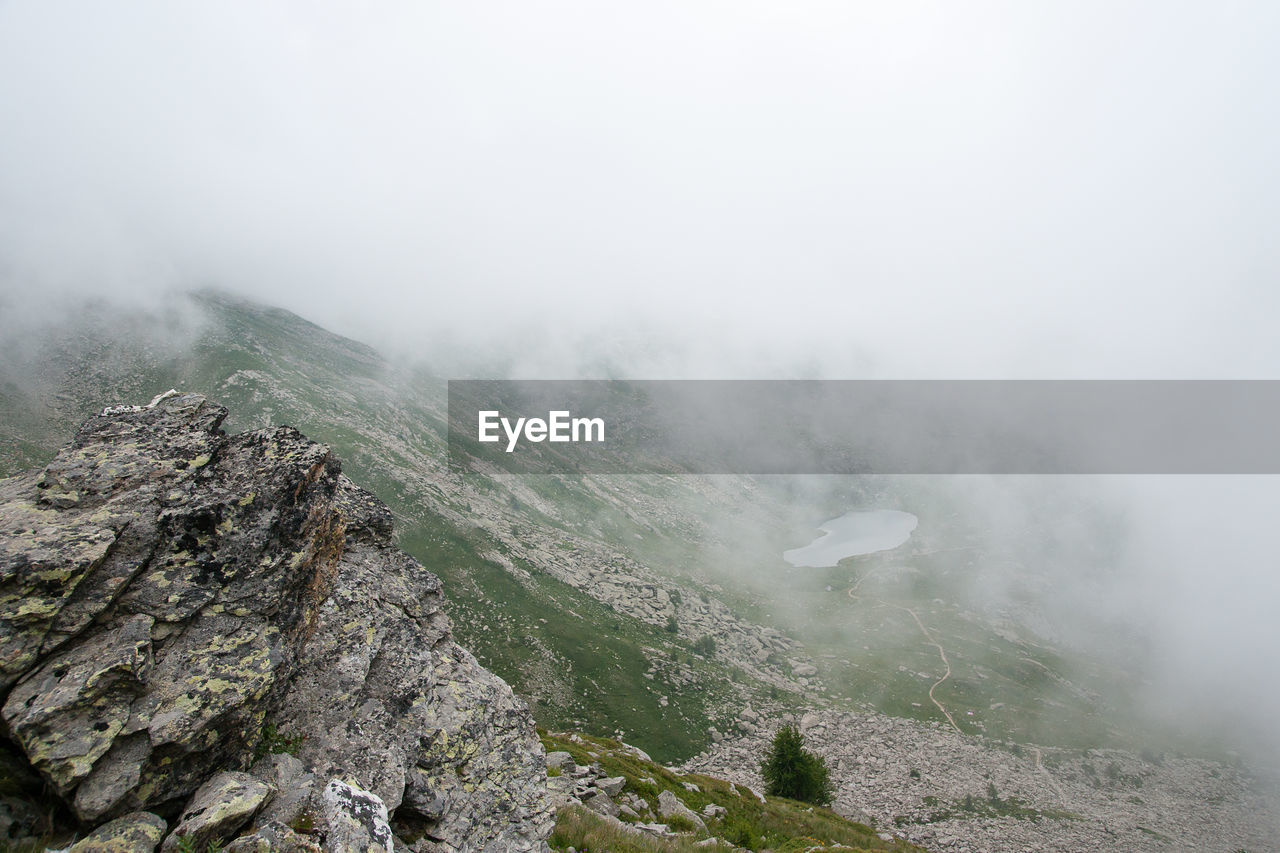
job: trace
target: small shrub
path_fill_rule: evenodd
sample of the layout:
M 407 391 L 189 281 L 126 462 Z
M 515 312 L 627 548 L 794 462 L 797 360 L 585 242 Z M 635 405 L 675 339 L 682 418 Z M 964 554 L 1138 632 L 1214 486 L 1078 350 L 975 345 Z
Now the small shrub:
M 716 649 L 716 642 L 712 636 L 707 635 L 700 638 L 694 643 L 693 648 L 695 652 L 709 658 L 714 656 Z
M 668 633 L 677 633 L 678 629 L 678 624 L 675 616 L 671 614 L 668 618 L 665 629 Z

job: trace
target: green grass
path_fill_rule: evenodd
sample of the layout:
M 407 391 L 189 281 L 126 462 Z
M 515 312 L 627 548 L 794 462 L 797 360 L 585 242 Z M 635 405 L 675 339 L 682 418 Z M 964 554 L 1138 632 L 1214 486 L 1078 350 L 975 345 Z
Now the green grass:
M 480 556 L 484 551 L 501 547 L 478 529 L 464 532 L 441 521 L 432 528 L 428 520 L 401 535 L 401 545 L 444 580 L 457 636 L 486 666 L 510 682 L 519 693 L 535 700 L 532 709 L 540 725 L 610 733 L 619 729 L 661 761 L 673 761 L 693 755 L 707 745 L 707 707 L 725 695 L 728 687 L 714 662 L 691 660 L 686 643 L 659 629 L 615 612 L 582 592 L 530 567 L 530 579 L 523 583 L 500 565 Z M 648 667 L 644 649 L 679 652 L 696 673 L 699 682 L 683 688 L 645 677 Z M 555 666 L 546 666 L 548 649 L 555 657 Z M 659 705 L 660 696 L 667 696 L 668 706 Z
M 668 790 L 698 815 L 707 804 L 714 803 L 726 809 L 723 819 L 706 819 L 708 834 L 726 838 L 754 850 L 795 851 L 840 845 L 847 849 L 877 851 L 916 851 L 920 849 L 901 840 L 884 842 L 872 827 L 846 820 L 830 810 L 780 798 L 766 797 L 763 803 L 748 791 L 729 782 L 698 774 L 680 775 L 656 763 L 639 758 L 613 739 L 540 732 L 547 751 L 568 751 L 578 765 L 599 764 L 606 775 L 626 777 L 625 791 L 641 797 L 656 815 L 659 794 Z M 687 850 L 688 839 L 670 842 L 663 840 L 633 841 L 629 832 L 612 842 L 642 845 L 611 847 L 602 839 L 611 829 L 595 816 L 571 810 L 562 814 L 551 842 L 554 849 L 574 848 L 596 850 Z M 698 791 L 687 790 L 685 783 L 696 784 Z
M 552 850 L 566 850 L 571 847 L 578 851 L 608 851 L 612 853 L 701 853 L 705 848 L 697 847 L 693 839 L 662 839 L 627 831 L 607 821 L 600 816 L 582 807 L 575 806 L 561 811 L 557 816 L 556 827 L 548 841 Z

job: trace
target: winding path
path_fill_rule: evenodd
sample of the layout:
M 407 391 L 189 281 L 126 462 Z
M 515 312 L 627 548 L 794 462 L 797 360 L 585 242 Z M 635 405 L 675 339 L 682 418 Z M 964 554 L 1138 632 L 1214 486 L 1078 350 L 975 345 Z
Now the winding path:
M 928 697 L 941 712 L 955 731 L 960 734 L 964 734 L 947 708 L 936 698 L 935 693 L 936 688 L 951 677 L 952 671 L 946 652 L 942 645 L 938 643 L 914 610 L 901 605 L 875 598 L 871 598 L 875 604 L 900 610 L 910 615 L 917 625 L 929 644 L 935 647 L 945 668 L 944 674 L 930 686 L 928 693 Z M 856 593 L 858 586 L 877 570 L 873 569 L 862 576 L 846 592 L 851 599 L 856 599 L 860 597 Z
M 1034 766 L 1036 771 L 1043 774 L 1048 782 L 1055 792 L 1058 798 L 1060 804 L 1065 804 L 1065 797 L 1063 791 L 1047 768 L 1043 764 L 1041 750 L 1037 747 L 1031 747 L 1035 755 Z
M 945 717 L 954 730 L 960 734 L 964 734 L 949 711 L 935 696 L 935 689 L 948 679 L 952 673 L 948 657 L 944 648 L 934 637 L 915 611 L 902 605 L 876 598 L 868 597 L 875 605 L 893 608 L 909 614 L 915 622 L 929 644 L 936 648 L 945 668 L 944 675 L 932 684 L 928 693 L 929 698 Z M 1041 750 L 1037 747 L 1031 747 L 1034 753 L 1034 768 L 1036 772 L 1043 775 L 1048 784 L 1054 791 L 1060 804 L 1065 805 L 1066 800 L 1063 790 L 1043 763 Z M 862 583 L 881 567 L 875 567 L 864 574 L 846 591 L 849 598 L 855 600 L 862 597 L 856 593 Z M 1052 670 L 1038 661 L 1024 656 L 1020 658 L 1041 667 L 1052 674 Z

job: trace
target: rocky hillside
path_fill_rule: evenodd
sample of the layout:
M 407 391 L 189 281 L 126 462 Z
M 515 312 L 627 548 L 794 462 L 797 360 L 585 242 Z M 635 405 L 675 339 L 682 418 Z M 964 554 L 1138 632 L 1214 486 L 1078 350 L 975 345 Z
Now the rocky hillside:
M 1260 778 L 1245 767 L 1169 754 L 1140 754 L 1118 749 L 1077 750 L 1023 745 L 958 734 L 947 726 L 885 716 L 820 711 L 765 721 L 749 707 L 742 712 L 737 730 L 682 767 L 682 772 L 712 774 L 744 785 L 759 786 L 758 760 L 778 723 L 797 725 L 809 746 L 827 759 L 836 785 L 835 810 L 885 828 L 931 850 L 959 853 L 993 850 L 1048 851 L 1112 851 L 1116 853 L 1178 851 L 1275 851 L 1275 829 L 1280 826 L 1276 779 Z
M 0 683 L 5 744 L 3 834 L 10 839 L 67 829 L 92 836 L 73 849 L 183 850 L 234 840 L 227 850 L 543 850 L 554 819 L 545 784 L 545 754 L 524 703 L 453 640 L 438 579 L 393 545 L 390 511 L 346 478 L 330 450 L 287 427 L 228 435 L 219 428 L 227 412 L 198 395 L 173 393 L 144 406 L 113 407 L 88 422 L 45 468 L 0 482 Z M 16 793 L 38 777 L 50 798 L 35 804 Z M 49 799 L 62 806 L 62 817 L 46 820 Z
M 922 849 L 889 831 L 850 821 L 827 809 L 762 794 L 759 789 L 695 773 L 683 774 L 653 762 L 641 749 L 615 740 L 572 733 L 544 733 L 549 777 L 548 786 L 561 812 L 551 843 L 554 850 L 599 850 L 622 853 L 631 851 L 689 853 L 707 849 L 768 850 L 785 853 L 802 851 L 835 850 L 894 853 L 925 853 Z

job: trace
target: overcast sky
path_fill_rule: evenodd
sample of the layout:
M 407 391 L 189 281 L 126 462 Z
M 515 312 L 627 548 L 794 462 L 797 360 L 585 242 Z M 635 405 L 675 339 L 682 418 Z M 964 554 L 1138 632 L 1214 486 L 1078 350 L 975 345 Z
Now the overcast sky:
M 1280 7 L 1273 3 L 979 2 L 533 2 L 354 4 L 0 2 L 0 270 L 7 299 L 41 303 L 63 289 L 150 295 L 166 287 L 211 283 L 291 308 L 331 328 L 407 352 L 518 344 L 527 350 L 517 369 L 561 376 L 586 355 L 614 354 L 668 375 L 1275 377 L 1280 374 L 1277 214 Z
M 498 349 L 516 375 L 596 374 L 603 360 L 627 376 L 1280 378 L 1280 5 L 1273 2 L 705 2 L 209 3 L 0 2 L 0 312 L 53 311 L 64 294 L 100 293 L 146 302 L 169 289 L 213 285 L 276 304 L 384 349 L 465 373 L 469 358 Z M 1202 683 L 1271 725 L 1280 706 L 1271 677 L 1280 630 L 1265 611 L 1277 600 L 1274 480 L 1163 483 L 1132 483 L 1144 550 L 1119 611 L 1144 601 L 1170 654 L 1168 684 Z

